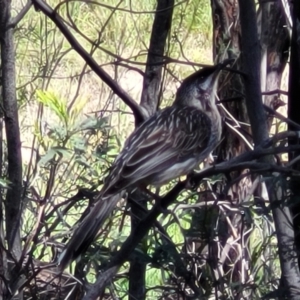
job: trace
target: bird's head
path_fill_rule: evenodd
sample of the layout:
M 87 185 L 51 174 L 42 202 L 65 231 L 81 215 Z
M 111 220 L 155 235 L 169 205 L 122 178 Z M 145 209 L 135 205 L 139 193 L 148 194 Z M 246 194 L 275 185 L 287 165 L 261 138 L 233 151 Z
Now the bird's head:
M 218 79 L 220 71 L 229 63 L 229 59 L 221 63 L 214 66 L 205 67 L 184 79 L 181 85 L 177 91 L 176 98 L 174 104 L 176 105 L 191 106 L 195 107 L 204 111 L 209 111 L 215 102 L 215 95 Z

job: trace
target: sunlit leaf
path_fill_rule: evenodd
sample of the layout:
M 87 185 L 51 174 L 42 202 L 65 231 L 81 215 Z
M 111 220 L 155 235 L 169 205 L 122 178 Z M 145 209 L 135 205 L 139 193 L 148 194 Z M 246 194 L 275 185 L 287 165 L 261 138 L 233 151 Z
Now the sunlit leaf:
M 66 102 L 63 100 L 59 98 L 53 93 L 49 91 L 36 90 L 37 99 L 38 101 L 43 104 L 51 110 L 67 127 L 69 118 L 68 116 Z

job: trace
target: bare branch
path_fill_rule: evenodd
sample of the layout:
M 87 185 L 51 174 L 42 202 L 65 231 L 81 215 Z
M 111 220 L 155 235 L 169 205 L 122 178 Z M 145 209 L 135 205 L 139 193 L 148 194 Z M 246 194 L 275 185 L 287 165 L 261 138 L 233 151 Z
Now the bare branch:
M 114 270 L 114 273 L 111 273 L 112 277 L 116 273 L 119 268 L 128 258 L 130 254 L 141 240 L 148 232 L 161 212 L 161 208 L 167 208 L 188 185 L 188 180 L 180 182 L 169 192 L 157 202 L 145 218 L 141 219 L 136 227 L 124 243 L 121 248 L 111 260 L 104 272 L 98 277 L 95 283 L 87 294 L 84 299 L 94 300 L 101 294 L 107 283 L 107 271 Z M 276 135 L 273 139 L 269 139 L 264 142 L 262 146 L 259 146 L 252 151 L 247 152 L 227 162 L 222 163 L 206 169 L 197 174 L 192 177 L 193 182 L 198 183 L 205 178 L 214 175 L 222 173 L 226 173 L 237 170 L 250 169 L 260 173 L 273 171 L 275 172 L 294 173 L 292 169 L 288 169 L 277 165 L 261 162 L 255 162 L 251 161 L 271 154 L 287 152 L 291 150 L 300 149 L 300 146 L 264 148 L 274 141 L 274 142 L 286 137 L 299 138 L 299 132 L 285 132 L 284 134 Z
M 81 46 L 68 29 L 61 18 L 47 3 L 42 0 L 33 0 L 33 4 L 52 20 L 61 31 L 68 41 L 72 46 L 77 53 L 82 57 L 93 71 L 111 88 L 113 92 L 117 94 L 131 109 L 135 117 L 136 122 L 139 123 L 145 119 L 145 114 L 136 102 L 112 79 L 108 73 L 104 71 L 82 46 Z
M 32 5 L 32 2 L 29 0 L 28 1 L 16 17 L 13 19 L 11 21 L 8 25 L 8 28 L 15 28 L 17 25 L 24 17 L 30 9 Z
M 254 141 L 257 146 L 264 141 L 269 136 L 266 116 L 263 107 L 260 83 L 260 44 L 258 38 L 257 28 L 255 23 L 256 15 L 254 0 L 243 1 L 239 0 L 241 18 L 242 40 L 242 60 L 243 68 L 248 74 L 244 79 L 246 95 L 246 103 Z M 292 226 L 286 226 L 287 222 L 292 224 L 292 219 L 289 208 L 285 205 L 279 207 L 276 205 L 272 205 L 272 210 L 278 241 L 279 256 L 282 273 L 282 285 L 287 288 L 288 296 L 292 299 L 299 299 L 298 289 L 299 289 L 300 276 L 298 264 L 297 254 L 294 247 L 295 233 Z M 283 199 L 285 191 L 279 187 L 277 183 L 266 182 L 266 184 L 271 204 Z M 265 156 L 261 161 L 265 163 L 272 164 L 273 160 L 272 156 Z

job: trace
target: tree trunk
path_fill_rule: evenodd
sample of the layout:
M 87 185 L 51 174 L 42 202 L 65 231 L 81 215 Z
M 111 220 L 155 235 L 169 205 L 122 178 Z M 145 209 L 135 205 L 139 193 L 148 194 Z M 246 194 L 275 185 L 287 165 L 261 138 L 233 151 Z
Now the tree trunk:
M 300 124 L 300 103 L 299 99 L 300 91 L 300 5 L 299 1 L 295 1 L 294 4 L 292 16 L 293 22 L 291 49 L 290 64 L 289 89 L 288 117 L 296 123 Z M 290 183 L 291 191 L 291 208 L 293 216 L 293 222 L 295 233 L 295 243 L 298 255 L 298 265 L 300 261 L 300 183 L 298 177 L 292 177 L 291 184 Z M 290 153 L 289 157 L 290 161 L 291 161 L 300 155 L 299 151 L 298 152 Z M 300 162 L 296 162 L 293 167 L 297 170 L 300 170 Z M 289 128 L 291 130 L 298 130 L 290 125 Z
M 9 267 L 9 285 L 10 291 L 13 295 L 22 282 L 22 276 L 20 276 L 21 264 L 20 260 L 22 252 L 21 240 L 20 237 L 21 225 L 22 203 L 21 197 L 22 189 L 22 171 L 21 148 L 20 135 L 18 117 L 18 109 L 16 95 L 15 70 L 15 53 L 13 35 L 13 28 L 8 26 L 11 21 L 11 1 L 0 1 L 0 26 L 1 30 L 0 34 L 1 52 L 2 90 L 2 95 L 6 135 L 7 144 L 8 174 L 7 178 L 10 183 L 10 187 L 7 191 L 5 202 L 6 232 L 8 251 L 12 258 L 16 263 Z M 14 299 L 22 299 L 24 294 L 20 291 Z
M 257 39 L 256 26 L 254 26 L 256 19 L 253 1 L 243 3 L 242 11 L 239 11 L 239 3 L 235 1 L 222 1 L 212 0 L 212 9 L 214 24 L 213 40 L 214 50 L 214 56 L 218 61 L 228 57 L 236 59 L 235 69 L 240 70 L 242 65 L 246 84 L 245 89 L 240 75 L 223 76 L 220 83 L 221 88 L 220 99 L 227 101 L 222 104 L 230 114 L 226 114 L 224 130 L 224 139 L 218 150 L 218 160 L 227 160 L 251 148 L 253 143 L 257 145 L 266 139 L 272 123 L 273 115 L 269 115 L 268 123 L 265 122 L 265 114 L 261 101 L 260 87 L 267 92 L 280 89 L 282 74 L 287 61 L 288 33 L 285 27 L 285 19 L 278 2 L 268 2 L 261 4 L 258 13 L 258 21 L 260 32 L 260 40 Z M 236 244 L 233 251 L 229 249 L 227 253 L 223 252 L 218 257 L 229 256 L 228 265 L 224 264 L 224 270 L 228 272 L 230 262 L 235 261 L 237 266 L 232 272 L 233 281 L 244 283 L 249 280 L 249 269 L 251 261 L 248 252 L 242 249 L 250 249 L 248 235 L 243 234 L 251 225 L 238 213 L 232 213 L 230 219 L 234 229 L 218 237 L 224 241 L 237 240 L 241 241 L 240 245 Z M 263 185 L 258 183 L 260 181 L 245 175 L 246 171 L 227 174 L 224 184 L 217 190 L 221 190 L 220 199 L 228 197 L 234 205 L 240 205 L 251 198 L 254 194 L 256 199 L 263 202 L 269 198 Z M 287 269 L 287 261 L 282 259 L 284 255 L 291 252 L 290 248 L 280 247 L 287 243 L 287 236 L 291 237 L 293 233 L 281 227 L 283 221 L 282 216 L 282 211 L 273 210 L 276 226 L 279 233 L 279 248 L 283 251 L 280 256 L 283 276 L 290 279 Z M 278 109 L 279 93 L 264 96 L 264 103 L 273 109 Z M 278 199 L 279 194 L 272 194 L 273 200 Z M 290 280 L 289 293 L 295 281 Z M 243 245 L 242 240 L 248 241 L 248 245 Z M 237 253 L 241 253 L 240 258 L 236 261 Z M 243 62 L 239 61 L 242 53 Z M 250 122 L 252 126 L 244 125 Z M 241 33 L 241 24 L 244 29 Z M 242 19 L 238 19 L 239 15 Z
M 152 28 L 149 48 L 144 79 L 141 101 L 141 106 L 148 116 L 150 116 L 154 114 L 158 108 L 160 96 L 160 89 L 163 66 L 163 58 L 165 51 L 168 36 L 171 28 L 174 4 L 174 0 L 158 0 L 155 17 Z M 129 279 L 129 299 L 145 299 L 146 295 L 145 277 L 146 275 L 146 263 L 137 257 L 132 261 L 130 262 Z M 132 230 L 133 232 L 138 224 L 135 216 L 141 216 L 140 208 L 133 204 L 131 204 L 132 220 Z M 140 198 L 139 202 L 146 210 L 146 201 Z M 143 198 L 142 194 L 137 192 L 134 194 L 139 194 Z

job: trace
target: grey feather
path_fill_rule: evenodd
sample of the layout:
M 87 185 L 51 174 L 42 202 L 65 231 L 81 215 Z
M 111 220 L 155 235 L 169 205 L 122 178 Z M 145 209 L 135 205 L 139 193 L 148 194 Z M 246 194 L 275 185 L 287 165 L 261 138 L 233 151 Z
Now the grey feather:
M 214 96 L 219 71 L 225 64 L 202 69 L 185 79 L 179 89 L 173 106 L 164 109 L 159 111 L 139 126 L 128 138 L 123 149 L 116 159 L 99 195 L 95 206 L 75 231 L 68 244 L 58 260 L 62 269 L 72 260 L 85 251 L 95 238 L 104 222 L 128 189 L 140 186 L 146 186 L 151 185 L 160 186 L 179 176 L 189 173 L 213 151 L 220 139 L 221 133 L 221 118 L 214 100 Z

